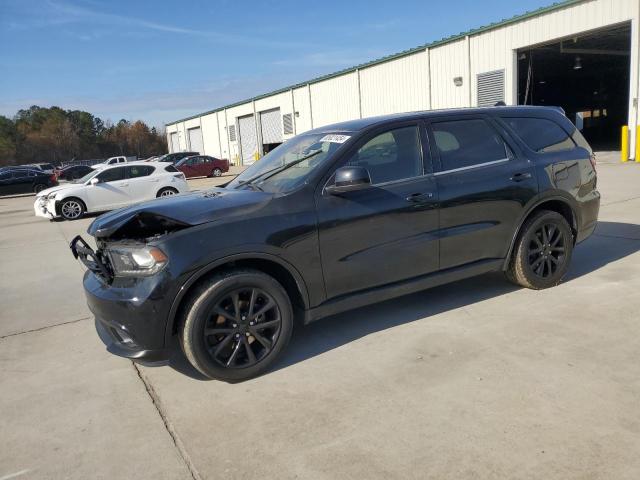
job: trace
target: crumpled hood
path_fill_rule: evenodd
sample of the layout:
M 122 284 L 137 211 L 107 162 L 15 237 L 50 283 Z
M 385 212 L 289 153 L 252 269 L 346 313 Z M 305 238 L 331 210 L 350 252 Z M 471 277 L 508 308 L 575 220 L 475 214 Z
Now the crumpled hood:
M 57 186 L 48 188 L 39 192 L 36 196 L 37 197 L 41 197 L 52 194 L 56 193 L 59 191 L 81 186 L 82 185 L 70 183 L 64 183 L 66 184 L 61 184 Z
M 215 188 L 205 191 L 201 191 L 161 198 L 137 204 L 126 208 L 113 211 L 100 216 L 92 222 L 87 231 L 91 235 L 97 238 L 113 237 L 118 238 L 141 238 L 218 220 L 224 216 L 235 215 L 245 215 L 263 206 L 273 195 L 269 193 L 250 190 L 229 190 L 221 188 Z

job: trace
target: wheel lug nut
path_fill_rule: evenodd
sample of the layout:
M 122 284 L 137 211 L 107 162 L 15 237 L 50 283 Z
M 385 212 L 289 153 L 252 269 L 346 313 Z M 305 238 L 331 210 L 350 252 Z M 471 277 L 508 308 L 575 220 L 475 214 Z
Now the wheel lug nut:
M 240 334 L 238 332 L 236 335 L 235 333 L 235 338 L 240 338 Z
M 249 334 L 251 333 L 247 332 L 244 334 L 248 337 L 251 335 Z
M 252 326 L 254 325 L 254 322 L 249 322 L 249 325 Z
M 231 326 L 233 326 L 233 328 L 237 328 L 237 324 L 235 323 Z
M 241 317 L 243 321 L 246 320 L 246 316 L 243 316 Z

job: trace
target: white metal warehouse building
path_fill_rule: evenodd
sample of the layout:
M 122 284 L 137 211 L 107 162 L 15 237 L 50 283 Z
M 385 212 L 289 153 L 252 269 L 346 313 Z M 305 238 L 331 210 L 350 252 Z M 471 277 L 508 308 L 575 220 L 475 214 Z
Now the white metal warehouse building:
M 640 85 L 640 0 L 569 0 L 506 20 L 447 38 L 416 48 L 177 121 L 167 125 L 169 152 L 194 151 L 230 160 L 236 164 L 248 164 L 294 135 L 335 122 L 390 113 L 472 106 L 491 106 L 502 100 L 508 105 L 528 104 L 561 106 L 596 149 L 620 149 L 621 126 L 629 126 L 629 158 L 635 158 L 637 132 L 639 123 L 638 100 Z

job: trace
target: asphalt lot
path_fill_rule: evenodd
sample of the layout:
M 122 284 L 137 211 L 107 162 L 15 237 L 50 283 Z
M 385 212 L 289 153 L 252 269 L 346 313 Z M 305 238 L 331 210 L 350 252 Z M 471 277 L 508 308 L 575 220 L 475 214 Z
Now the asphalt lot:
M 204 380 L 177 354 L 168 367 L 144 367 L 108 354 L 97 337 L 81 289 L 82 266 L 72 258 L 67 246 L 74 234 L 83 233 L 92 219 L 54 223 L 33 216 L 33 196 L 0 200 L 0 479 L 17 478 L 189 478 L 368 479 L 383 478 L 640 479 L 640 174 L 640 164 L 604 163 L 598 167 L 602 205 L 596 234 L 576 248 L 570 273 L 559 287 L 539 292 L 515 288 L 496 273 L 463 281 L 322 320 L 298 332 L 277 368 L 260 378 L 234 385 Z M 192 180 L 193 189 L 225 180 Z

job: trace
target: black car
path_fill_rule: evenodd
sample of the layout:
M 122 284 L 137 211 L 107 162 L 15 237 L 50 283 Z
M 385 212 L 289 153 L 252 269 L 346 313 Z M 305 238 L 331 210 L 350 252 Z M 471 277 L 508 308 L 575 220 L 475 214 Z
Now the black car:
M 600 203 L 594 157 L 588 144 L 570 121 L 558 109 L 537 107 L 497 107 L 493 108 L 422 112 L 356 120 L 315 129 L 289 140 L 221 188 L 152 201 L 98 217 L 87 230 L 96 239 L 96 252 L 77 236 L 70 248 L 88 267 L 83 283 L 99 334 L 113 354 L 141 360 L 166 360 L 176 339 L 191 363 L 207 377 L 237 382 L 261 373 L 271 365 L 288 343 L 297 315 L 305 324 L 325 316 L 479 274 L 502 270 L 513 283 L 537 290 L 557 285 L 568 269 L 574 246 L 595 230 Z
M 168 162 L 175 163 L 187 157 L 199 155 L 201 154 L 198 152 L 177 152 L 173 153 L 166 154 L 157 159 L 158 162 Z
M 68 166 L 59 171 L 57 175 L 59 180 L 64 180 L 71 181 L 76 180 L 83 177 L 89 173 L 94 171 L 96 171 L 89 166 L 85 165 L 71 165 L 73 166 Z
M 47 188 L 58 185 L 57 180 L 54 174 L 45 173 L 39 170 L 15 167 L 8 167 L 0 170 L 0 195 L 8 195 L 30 193 L 37 193 Z

